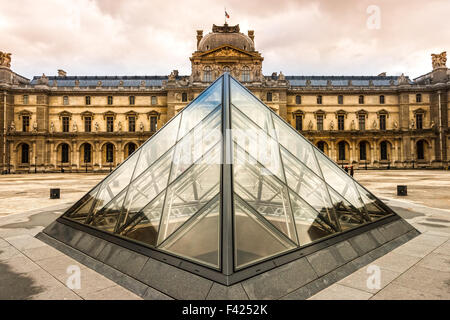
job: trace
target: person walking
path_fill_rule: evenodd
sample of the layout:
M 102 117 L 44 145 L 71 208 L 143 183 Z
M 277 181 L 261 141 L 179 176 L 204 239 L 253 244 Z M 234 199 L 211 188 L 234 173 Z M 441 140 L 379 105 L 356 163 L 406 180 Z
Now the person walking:
M 344 169 L 346 173 L 348 173 L 348 169 L 349 171 L 348 166 L 345 166 L 345 169 Z
M 354 174 L 354 171 L 353 164 L 350 168 L 350 174 L 352 178 Z

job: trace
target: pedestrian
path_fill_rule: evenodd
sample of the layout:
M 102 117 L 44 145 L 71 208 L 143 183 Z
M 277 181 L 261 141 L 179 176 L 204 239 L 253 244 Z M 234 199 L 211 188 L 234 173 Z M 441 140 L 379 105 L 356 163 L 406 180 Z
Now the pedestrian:
M 348 166 L 345 166 L 345 169 L 344 169 L 347 174 L 348 172 Z
M 354 171 L 353 164 L 350 168 L 350 174 L 352 178 L 354 174 Z

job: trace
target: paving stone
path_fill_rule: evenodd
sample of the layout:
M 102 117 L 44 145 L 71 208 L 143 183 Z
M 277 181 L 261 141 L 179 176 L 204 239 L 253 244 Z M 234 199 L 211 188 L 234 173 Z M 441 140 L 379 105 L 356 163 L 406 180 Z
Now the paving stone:
M 19 274 L 22 273 L 26 273 L 40 269 L 40 266 L 36 264 L 28 258 L 24 256 L 19 256 L 7 260 L 0 263 L 0 280 L 11 275 L 11 273 Z
M 278 299 L 306 284 L 318 278 L 314 270 L 305 257 L 277 268 L 251 278 L 242 282 L 243 287 L 250 299 Z
M 372 272 L 368 272 L 370 266 L 376 265 L 372 263 L 365 268 L 363 268 L 343 279 L 337 283 L 343 285 L 353 288 L 368 292 L 373 294 L 379 291 L 390 283 L 401 274 L 387 269 L 380 269 L 380 284 L 379 288 L 369 288 L 369 285 L 373 285 L 373 281 L 367 281 L 375 274 Z
M 35 248 L 24 250 L 23 253 L 25 255 L 29 258 L 34 261 L 37 261 L 45 259 L 59 256 L 63 255 L 63 253 L 47 245 Z
M 153 288 L 152 287 L 148 287 L 144 295 L 140 296 L 145 300 L 174 300 L 174 299 Z
M 0 248 L 0 261 L 4 261 L 9 259 L 21 256 L 23 256 L 23 254 L 13 246 L 10 246 L 6 247 Z
M 401 273 L 405 272 L 407 270 L 417 263 L 421 258 L 413 256 L 405 255 L 394 252 L 391 252 L 372 262 L 373 265 L 377 265 L 381 268 Z
M 354 249 L 359 255 L 363 255 L 368 252 L 369 252 L 379 246 L 378 244 L 371 235 L 371 234 L 366 232 L 349 239 L 348 241 Z
M 445 297 L 434 295 L 423 291 L 405 287 L 394 283 L 390 283 L 389 285 L 384 288 L 372 297 L 371 300 L 407 300 L 405 299 L 412 300 L 435 300 L 446 299 Z
M 201 277 L 191 273 L 153 259 L 148 259 L 148 260 L 139 274 L 138 279 L 150 286 L 176 299 L 183 299 L 204 300 L 209 292 L 212 285 L 212 281 Z
M 308 299 L 311 300 L 367 300 L 371 298 L 372 294 L 364 291 L 352 288 L 337 284 L 334 284 L 329 287 L 321 291 L 315 295 Z
M 141 298 L 135 294 L 119 286 L 115 286 L 104 289 L 91 293 L 86 294 L 83 299 L 90 300 L 142 300 L 142 298 Z
M 6 247 L 10 246 L 10 244 L 6 241 L 4 239 L 0 238 L 0 249 Z
M 60 256 L 54 257 L 36 261 L 39 266 L 51 274 L 56 278 L 60 279 L 64 284 L 69 275 L 67 272 L 70 266 L 78 266 L 81 270 L 87 267 L 68 256 L 62 255 Z
M 443 244 L 439 247 L 432 252 L 435 253 L 436 253 L 450 256 L 450 241 L 447 241 L 447 242 Z
M 440 236 L 424 233 L 411 240 L 410 244 L 418 244 L 433 247 L 437 247 L 449 240 L 449 237 L 446 237 Z
M 450 272 L 444 272 L 427 268 L 417 266 L 414 266 L 394 280 L 392 283 L 416 290 L 420 289 L 421 291 L 429 293 L 440 297 L 446 299 L 450 299 Z
M 30 235 L 20 235 L 13 237 L 5 238 L 6 241 L 16 248 L 21 251 L 34 248 L 45 246 L 46 244 Z
M 442 255 L 437 253 L 430 253 L 417 263 L 417 266 L 436 270 L 446 272 L 450 272 L 450 256 L 446 255 Z
M 226 286 L 216 283 L 214 283 L 206 299 L 209 300 L 247 300 L 249 299 L 245 291 L 240 283 L 230 286 Z
M 29 298 L 31 300 L 82 300 L 82 298 L 76 294 L 71 290 L 65 286 L 61 284 L 60 286 L 53 288 L 50 290 L 46 290 L 40 294 L 34 295 Z
M 432 247 L 419 244 L 416 243 L 414 244 L 407 243 L 395 249 L 393 252 L 400 254 L 413 256 L 421 258 L 425 257 L 428 254 L 432 252 L 435 248 L 436 247 Z
M 80 284 L 80 288 L 69 288 L 73 291 L 78 295 L 84 299 L 89 298 L 91 294 L 106 288 L 117 286 L 114 282 L 99 274 L 87 268 L 80 270 L 81 281 Z M 69 275 L 59 278 L 60 282 L 66 283 Z

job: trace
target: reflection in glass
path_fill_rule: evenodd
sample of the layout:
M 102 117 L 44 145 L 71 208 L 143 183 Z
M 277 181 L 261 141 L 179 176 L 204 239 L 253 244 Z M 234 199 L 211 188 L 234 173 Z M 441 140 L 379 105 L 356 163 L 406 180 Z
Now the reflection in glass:
M 109 232 L 113 232 L 116 225 L 117 225 L 126 193 L 126 188 L 117 196 L 112 199 L 100 210 L 96 214 L 92 215 L 88 225 L 90 225 Z
M 295 243 L 298 243 L 291 210 L 286 186 L 273 176 L 265 174 L 264 167 L 253 159 L 234 143 L 235 148 L 234 151 L 235 159 L 233 168 L 234 186 L 235 192 L 248 204 L 252 207 L 275 227 L 282 232 Z
M 357 184 L 357 188 L 363 202 L 372 221 L 374 221 L 384 216 L 391 214 L 382 202 L 365 189 L 358 185 Z
M 338 232 L 334 224 L 329 219 L 327 216 L 318 212 L 305 201 L 298 196 L 294 191 L 290 191 L 290 197 L 292 205 L 292 209 L 299 241 L 301 246 L 308 244 L 317 240 L 328 236 L 334 233 Z
M 220 253 L 220 219 L 219 196 L 216 196 L 212 203 L 208 204 L 207 208 L 203 208 L 200 213 L 196 215 L 185 223 L 182 227 L 171 235 L 159 248 L 175 254 L 216 268 L 220 267 L 219 261 Z
M 234 200 L 234 210 L 235 256 L 235 267 L 238 269 L 262 260 L 295 248 L 295 245 L 287 239 L 267 222 L 250 209 L 236 194 Z
M 209 114 L 221 103 L 222 99 L 222 78 L 220 78 L 211 86 L 202 93 L 199 97 L 183 110 L 183 115 L 181 121 L 180 129 L 178 135 L 178 140 L 184 136 L 188 132 L 193 128 Z
M 84 223 L 89 213 L 90 212 L 96 196 L 101 186 L 97 186 L 91 191 L 82 198 L 71 208 L 65 213 L 65 216 L 75 220 L 81 223 Z
M 162 243 L 165 239 L 186 221 L 202 208 L 209 200 L 219 192 L 220 174 L 220 144 L 217 144 L 211 151 L 182 174 L 168 187 L 161 224 L 158 236 L 158 245 Z

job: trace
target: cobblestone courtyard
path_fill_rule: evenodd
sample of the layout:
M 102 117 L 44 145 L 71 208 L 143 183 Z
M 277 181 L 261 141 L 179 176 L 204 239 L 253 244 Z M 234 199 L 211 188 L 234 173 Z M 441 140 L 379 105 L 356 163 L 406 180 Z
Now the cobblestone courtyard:
M 25 175 L 0 175 L 0 299 L 141 299 L 138 296 L 34 238 L 37 233 L 63 213 L 66 208 L 81 197 L 102 179 L 105 175 L 83 174 L 27 174 Z M 377 289 L 367 289 L 366 283 L 367 275 L 366 268 L 361 269 L 315 295 L 311 299 L 450 299 L 450 171 L 389 170 L 377 171 L 355 171 L 355 178 L 376 195 L 382 199 L 407 221 L 423 234 L 372 263 L 380 267 L 382 274 L 381 288 Z M 82 272 L 82 289 L 70 289 L 65 285 L 67 265 L 79 265 Z M 396 197 L 396 188 L 398 184 L 408 185 L 408 197 Z M 61 188 L 61 199 L 56 200 L 49 199 L 49 188 Z

